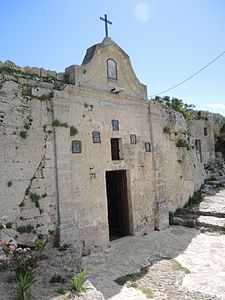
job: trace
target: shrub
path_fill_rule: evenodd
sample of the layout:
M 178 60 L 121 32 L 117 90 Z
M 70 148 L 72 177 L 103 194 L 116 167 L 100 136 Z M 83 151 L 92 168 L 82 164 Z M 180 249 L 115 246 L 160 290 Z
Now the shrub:
M 29 233 L 30 233 L 34 231 L 34 226 L 33 226 L 30 224 L 26 225 L 17 227 L 16 231 L 17 229 L 17 233 L 18 231 L 20 234 Z
M 75 126 L 70 126 L 70 136 L 74 136 L 77 135 L 78 131 L 77 128 L 73 127 Z
M 11 187 L 12 186 L 12 182 L 10 180 L 7 184 L 8 187 Z
M 20 137 L 24 139 L 26 139 L 27 135 L 27 131 L 24 130 L 20 132 Z
M 193 118 L 192 115 L 192 111 L 195 106 L 192 104 L 187 104 L 183 102 L 183 100 L 176 98 L 173 97 L 171 100 L 169 96 L 160 97 L 158 96 L 154 97 L 156 98 L 151 99 L 152 101 L 161 103 L 165 106 L 170 108 L 183 114 L 184 118 L 188 121 L 189 121 Z
M 188 149 L 186 150 L 191 150 L 191 145 L 184 139 L 179 138 L 177 142 L 176 143 L 176 147 L 185 147 Z
M 84 288 L 84 283 L 86 279 L 85 276 L 86 276 L 86 272 L 83 270 L 81 271 L 74 276 L 71 281 L 70 288 L 71 286 L 72 291 L 78 292 L 79 293 L 86 290 L 85 286 Z
M 38 208 L 40 208 L 39 199 L 41 198 L 40 195 L 39 195 L 35 193 L 30 192 L 29 195 L 31 199 L 31 201 L 35 203 L 35 207 Z
M 35 242 L 35 250 L 40 251 L 42 251 L 44 248 L 45 244 L 43 240 L 41 239 L 36 239 Z
M 68 124 L 67 123 L 63 123 L 61 122 L 57 119 L 53 121 L 52 126 L 57 127 L 68 127 Z
M 34 275 L 27 273 L 23 274 L 19 274 L 16 279 L 17 291 L 17 295 L 19 300 L 28 300 L 30 295 L 30 288 L 33 283 L 34 283 L 35 279 L 34 280 Z

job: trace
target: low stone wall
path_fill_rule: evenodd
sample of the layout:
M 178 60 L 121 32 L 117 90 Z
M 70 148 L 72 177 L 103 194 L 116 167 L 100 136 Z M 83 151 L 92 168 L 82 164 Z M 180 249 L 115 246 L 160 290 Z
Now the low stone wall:
M 54 71 L 47 70 L 43 68 L 31 67 L 25 67 L 23 68 L 18 66 L 13 62 L 8 60 L 4 62 L 0 61 L 0 87 L 4 81 L 10 80 L 18 83 L 24 86 L 35 87 L 40 86 L 38 87 L 47 88 L 52 90 L 54 89 L 59 90 L 63 89 L 65 82 L 65 73 L 58 73 Z

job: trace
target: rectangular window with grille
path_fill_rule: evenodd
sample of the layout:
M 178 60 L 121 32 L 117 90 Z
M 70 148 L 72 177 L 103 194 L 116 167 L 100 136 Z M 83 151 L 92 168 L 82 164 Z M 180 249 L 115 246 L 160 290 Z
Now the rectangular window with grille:
M 72 142 L 72 153 L 81 153 L 82 151 L 81 141 L 75 140 L 73 141 Z
M 119 131 L 119 121 L 117 120 L 112 120 L 112 130 L 115 131 Z
M 145 145 L 145 151 L 147 152 L 151 152 L 151 144 L 148 142 L 146 142 Z
M 135 134 L 130 134 L 130 144 L 137 144 L 137 139 Z
M 92 135 L 93 143 L 101 143 L 101 141 L 100 132 L 94 131 L 93 130 Z

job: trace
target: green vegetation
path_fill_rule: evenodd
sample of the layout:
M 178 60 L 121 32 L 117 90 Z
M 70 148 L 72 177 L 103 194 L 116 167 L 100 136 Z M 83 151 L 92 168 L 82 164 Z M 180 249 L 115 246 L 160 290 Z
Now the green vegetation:
M 113 281 L 120 285 L 125 285 L 129 288 L 136 288 L 143 292 L 149 300 L 150 299 L 154 298 L 154 295 L 151 289 L 146 287 L 139 286 L 138 282 L 136 282 L 136 281 L 144 276 L 148 273 L 149 267 L 142 267 L 139 272 L 131 273 L 133 274 L 128 274 L 124 276 L 119 277 Z
M 74 136 L 77 135 L 78 131 L 77 128 L 73 127 L 75 126 L 70 126 L 70 136 Z
M 7 222 L 5 225 L 7 229 L 11 229 L 13 225 L 13 223 L 11 222 Z
M 57 127 L 68 127 L 68 124 L 67 123 L 63 123 L 61 122 L 57 119 L 53 121 L 52 126 Z
M 138 289 L 142 291 L 142 294 L 143 292 L 146 296 L 146 298 L 150 299 L 154 298 L 154 295 L 151 289 L 146 287 L 138 287 Z
M 183 217 L 187 216 L 193 219 L 195 219 L 197 218 L 197 214 L 194 212 L 192 210 L 193 207 L 198 205 L 203 201 L 203 197 L 201 191 L 196 191 L 198 192 L 194 192 L 193 196 L 188 198 L 190 199 L 188 201 L 182 208 L 177 208 L 175 212 L 174 213 L 170 212 L 169 213 L 169 224 L 172 225 L 173 223 L 173 218 L 175 217 L 179 217 L 179 216 Z
M 19 274 L 16 279 L 17 293 L 18 299 L 21 300 L 28 300 L 30 295 L 30 291 L 31 285 L 35 282 L 34 277 L 33 275 L 29 273 L 24 273 L 26 274 Z
M 41 197 L 41 196 L 35 193 L 30 192 L 29 195 L 31 199 L 31 201 L 35 203 L 35 207 L 38 208 L 40 208 L 39 200 Z
M 177 260 L 173 259 L 169 262 L 171 262 L 171 265 L 174 271 L 175 270 L 182 271 L 186 273 L 187 274 L 191 273 L 190 270 L 182 266 Z
M 3 79 L 1 80 L 0 81 L 0 90 L 3 86 L 3 83 L 7 80 Z
M 43 240 L 41 239 L 36 239 L 35 242 L 35 250 L 40 251 L 42 251 L 44 248 L 45 244 Z
M 55 291 L 58 293 L 64 295 L 66 293 L 66 289 L 61 287 Z
M 27 135 L 27 131 L 24 130 L 20 132 L 20 136 L 22 139 L 26 139 Z
M 191 150 L 191 145 L 184 139 L 179 138 L 177 142 L 176 143 L 176 147 L 183 147 L 188 149 L 186 150 Z
M 154 98 L 150 100 L 152 101 L 162 103 L 164 106 L 170 108 L 183 114 L 184 118 L 188 121 L 190 121 L 192 118 L 192 114 L 191 112 L 195 106 L 192 104 L 187 104 L 183 102 L 183 100 L 176 98 L 173 97 L 171 100 L 169 96 L 161 97 L 157 96 Z
M 71 280 L 70 286 L 72 290 L 73 291 L 74 291 L 79 293 L 86 290 L 85 285 L 84 287 L 84 283 L 86 279 L 85 276 L 86 278 L 86 272 L 83 270 L 81 271 L 74 276 Z
M 27 234 L 34 232 L 34 226 L 30 224 L 25 225 L 21 226 L 20 226 L 16 228 L 17 232 L 19 232 L 21 234 L 29 233 Z

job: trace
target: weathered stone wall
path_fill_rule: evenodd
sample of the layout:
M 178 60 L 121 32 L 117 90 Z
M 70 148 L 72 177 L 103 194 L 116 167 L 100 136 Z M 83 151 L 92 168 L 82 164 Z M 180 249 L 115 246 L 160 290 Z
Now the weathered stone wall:
M 85 253 L 105 247 L 109 243 L 107 211 L 107 202 L 105 172 L 113 170 L 127 170 L 130 229 L 131 234 L 143 234 L 153 230 L 155 226 L 154 205 L 155 200 L 154 181 L 154 173 L 152 152 L 145 152 L 145 142 L 153 143 L 149 128 L 149 114 L 147 101 L 137 101 L 125 99 L 115 95 L 102 95 L 100 100 L 97 93 L 89 93 L 84 89 L 68 86 L 64 92 L 56 92 L 53 102 L 55 120 L 59 119 L 61 123 L 68 122 L 69 126 L 73 125 L 79 131 L 75 137 L 71 137 L 69 133 L 69 127 L 56 127 L 56 138 L 58 174 L 60 204 L 61 238 L 67 243 L 72 237 L 76 240 L 80 237 Z M 122 160 L 113 161 L 111 157 L 110 138 L 120 138 L 122 142 Z M 80 140 L 82 144 L 82 153 L 71 153 L 72 140 Z M 92 143 L 92 131 L 99 131 L 101 135 L 101 143 Z M 120 125 L 120 131 L 112 131 L 112 119 L 118 120 Z M 137 145 L 130 145 L 130 134 L 137 134 Z
M 200 111 L 195 113 L 194 118 L 190 123 L 189 126 L 189 130 L 191 135 L 191 139 L 194 144 L 196 140 L 199 140 L 201 144 L 201 156 L 202 162 L 208 164 L 206 163 L 211 162 L 216 159 L 215 158 L 215 146 L 217 139 L 218 138 L 220 134 L 220 130 L 223 125 L 224 121 L 222 116 L 218 114 L 214 114 L 206 111 Z
M 0 90 L 0 101 L 1 105 L 0 114 L 0 133 L 1 137 L 0 158 L 0 189 L 1 213 L 9 215 L 10 228 L 12 224 L 11 233 L 16 236 L 19 243 L 32 243 L 40 234 L 46 236 L 55 231 L 57 222 L 56 215 L 56 199 L 54 149 L 53 134 L 51 126 L 52 122 L 52 116 L 51 107 L 49 101 L 41 101 L 38 96 L 49 95 L 50 90 L 38 88 L 38 89 L 29 90 L 30 96 L 24 96 L 25 91 L 23 86 L 12 81 L 4 81 Z
M 11 62 L 0 63 L 0 132 L 1 136 L 0 161 L 0 197 L 1 213 L 9 215 L 10 227 L 8 233 L 17 237 L 18 243 L 33 244 L 36 238 L 45 238 L 52 243 L 57 236 L 62 244 L 72 242 L 86 254 L 102 249 L 109 244 L 109 234 L 106 180 L 106 171 L 126 170 L 128 196 L 129 230 L 132 235 L 145 234 L 155 229 L 161 230 L 169 225 L 169 211 L 174 211 L 185 204 L 194 191 L 199 189 L 204 179 L 204 163 L 212 161 L 215 157 L 214 144 L 223 122 L 222 116 L 201 112 L 189 124 L 184 120 L 183 115 L 147 100 L 147 88 L 138 81 L 130 63 L 129 56 L 107 37 L 102 43 L 90 48 L 81 66 L 72 66 L 66 69 L 65 75 L 39 68 L 20 68 Z M 120 139 L 120 160 L 111 160 L 111 138 Z M 117 79 L 107 76 L 107 62 L 109 58 L 117 63 Z M 75 140 L 81 142 L 82 149 L 81 153 L 72 153 L 72 144 Z M 92 136 L 93 130 L 101 133 L 101 143 L 93 143 Z M 119 131 L 112 131 L 112 120 L 119 120 Z M 136 134 L 137 144 L 130 144 L 130 134 Z M 196 147 L 196 140 L 201 140 L 201 153 Z M 152 151 L 146 152 L 145 143 L 150 143 Z
M 195 145 L 195 138 L 205 139 L 204 130 L 206 120 L 195 120 L 188 126 L 181 114 L 164 108 L 160 105 L 141 100 L 105 93 L 99 94 L 77 86 L 69 85 L 62 91 L 36 87 L 30 88 L 15 82 L 6 80 L 2 85 L 0 92 L 1 109 L 0 116 L 0 128 L 2 139 L 0 152 L 1 162 L 1 186 L 0 190 L 1 211 L 10 217 L 9 221 L 13 223 L 12 235 L 17 235 L 19 243 L 32 243 L 41 234 L 51 240 L 51 234 L 55 234 L 58 224 L 62 244 L 72 242 L 83 248 L 83 253 L 89 253 L 106 247 L 109 241 L 108 229 L 106 183 L 105 178 L 106 171 L 115 170 L 127 170 L 130 234 L 144 234 L 154 229 L 162 229 L 168 226 L 168 212 L 184 205 L 195 190 L 199 189 L 204 177 L 203 165 Z M 112 161 L 111 157 L 110 138 L 121 138 L 122 144 L 121 152 L 123 160 Z M 211 119 L 207 139 L 214 136 L 221 125 Z M 72 140 L 80 140 L 82 144 L 82 153 L 72 153 Z M 92 131 L 99 131 L 101 135 L 101 144 L 93 144 Z M 210 142 L 205 144 L 203 155 L 212 151 L 211 156 L 205 156 L 204 161 L 210 160 L 213 155 Z M 120 131 L 112 131 L 112 119 L 118 120 L 120 124 Z M 137 134 L 137 145 L 130 145 L 130 134 Z M 145 152 L 145 142 L 151 142 L 152 152 Z M 74 126 L 77 130 L 76 136 L 70 136 L 70 126 Z
M 105 92 L 109 93 L 114 88 L 122 88 L 123 90 L 122 94 L 124 98 L 127 96 L 131 98 L 132 97 L 135 99 L 143 99 L 147 100 L 147 87 L 143 84 L 140 83 L 134 72 L 130 62 L 129 56 L 114 42 L 108 37 L 100 43 L 90 48 L 93 55 L 85 55 L 89 58 L 83 60 L 86 62 L 79 66 L 76 65 L 66 68 L 65 73 L 65 77 L 68 81 L 68 82 L 76 85 L 82 88 L 85 88 L 90 91 L 101 92 Z M 117 80 L 112 79 L 107 76 L 107 59 L 113 59 L 117 64 Z M 87 52 L 90 50 L 88 48 Z
M 163 108 L 160 104 L 151 103 L 150 108 L 153 131 L 153 147 L 155 150 L 155 159 L 160 161 L 160 170 L 156 170 L 156 175 L 158 178 L 156 182 L 156 189 L 160 190 L 161 198 L 163 201 L 163 207 L 167 209 L 167 213 L 161 214 L 160 215 L 168 219 L 168 211 L 175 211 L 178 207 L 182 207 L 188 200 L 190 196 L 192 196 L 193 192 L 199 189 L 203 181 L 204 175 L 203 165 L 201 163 L 196 151 L 194 144 L 190 142 L 188 128 L 186 122 L 181 114 L 172 110 Z

